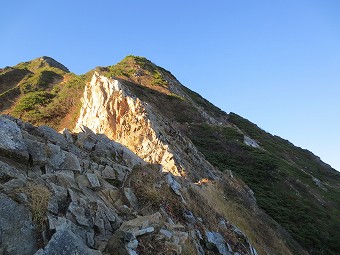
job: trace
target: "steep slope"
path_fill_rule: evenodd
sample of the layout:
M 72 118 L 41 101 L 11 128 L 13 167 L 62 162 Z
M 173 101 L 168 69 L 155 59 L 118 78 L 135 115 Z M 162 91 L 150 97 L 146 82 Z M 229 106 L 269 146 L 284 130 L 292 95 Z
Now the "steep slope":
M 61 72 L 64 80 L 46 82 L 35 90 L 16 98 L 6 101 L 6 112 L 38 124 L 46 124 L 59 129 L 64 127 L 75 128 L 74 132 L 87 133 L 101 133 L 127 147 L 141 159 L 153 166 L 139 168 L 121 182 L 128 185 L 138 198 L 139 207 L 136 213 L 149 215 L 165 208 L 166 213 L 176 222 L 180 222 L 189 228 L 185 230 L 190 234 L 193 227 L 203 232 L 213 229 L 222 235 L 232 250 L 241 254 L 255 254 L 248 242 L 254 246 L 259 254 L 306 254 L 296 240 L 311 254 L 337 254 L 340 250 L 338 241 L 340 225 L 339 216 L 340 208 L 339 173 L 308 151 L 296 147 L 283 139 L 268 134 L 247 120 L 233 113 L 227 114 L 210 103 L 198 94 L 183 86 L 171 73 L 142 57 L 129 56 L 116 65 L 107 67 L 99 67 L 82 76 L 66 73 L 67 69 L 59 67 L 52 61 L 47 61 Z M 2 70 L 0 88 L 10 95 L 10 88 L 14 88 L 24 80 L 28 72 L 35 74 L 41 64 L 34 64 L 34 68 L 27 62 L 23 65 L 30 68 L 7 68 Z M 176 200 L 164 198 L 170 197 L 168 193 L 161 194 L 157 187 L 164 181 L 158 171 L 160 166 L 163 172 L 170 172 L 182 188 Z M 141 247 L 153 241 L 151 236 L 138 238 L 142 245 L 137 250 L 142 254 L 150 254 Z M 196 244 L 202 243 L 205 250 L 209 245 L 198 240 L 196 235 L 190 242 L 197 248 L 196 253 L 200 254 Z M 241 238 L 234 235 L 237 231 L 234 224 L 247 235 Z M 20 110 L 19 116 L 16 110 L 21 103 L 33 105 Z M 213 249 L 205 252 L 222 252 L 210 245 Z M 226 229 L 218 223 L 226 221 Z M 248 251 L 238 248 L 243 245 L 247 246 Z M 95 134 L 91 134 L 95 141 L 100 140 Z M 2 76 L 10 71 L 16 75 Z M 189 225 L 191 216 L 196 220 Z M 87 153 L 91 150 L 95 147 L 89 147 Z M 39 63 L 39 59 L 31 62 Z
M 309 152 L 301 149 L 278 137 L 274 137 L 258 128 L 257 126 L 233 113 L 227 115 L 206 101 L 200 96 L 181 85 L 170 73 L 142 58 L 130 56 L 117 65 L 103 70 L 107 76 L 118 75 L 122 82 L 135 94 L 141 99 L 151 105 L 190 138 L 193 143 L 204 155 L 210 163 L 222 170 L 231 170 L 238 174 L 254 191 L 259 205 L 282 225 L 312 254 L 336 254 L 340 249 L 338 241 L 340 225 L 338 215 L 340 211 L 340 192 L 339 188 L 340 174 Z M 153 80 L 162 80 L 162 83 L 158 83 Z M 160 79 L 157 74 L 162 75 Z
M 199 192 L 194 197 L 202 202 L 206 199 L 209 204 L 220 217 L 226 218 L 235 224 L 246 226 L 245 230 L 251 241 L 261 253 L 294 254 L 302 254 L 303 252 L 287 233 L 257 208 L 250 189 L 230 173 L 228 177 L 217 172 L 214 167 L 207 162 L 187 137 L 171 122 L 150 105 L 135 97 L 123 83 L 124 81 L 110 79 L 95 73 L 91 81 L 87 86 L 84 93 L 83 104 L 75 130 L 77 132 L 89 128 L 96 133 L 102 133 L 126 146 L 144 160 L 152 164 L 160 164 L 164 172 L 170 172 L 176 176 L 182 177 L 181 184 L 192 192 Z M 204 112 L 205 119 L 202 121 L 218 123 L 215 119 Z M 204 219 L 210 217 L 197 208 L 194 213 Z M 197 189 L 191 184 L 204 182 L 204 186 Z M 242 221 L 236 218 L 241 214 L 236 210 L 243 210 Z M 257 230 L 261 224 L 263 231 Z M 282 240 L 288 243 L 282 245 Z M 267 238 L 270 232 L 271 238 Z

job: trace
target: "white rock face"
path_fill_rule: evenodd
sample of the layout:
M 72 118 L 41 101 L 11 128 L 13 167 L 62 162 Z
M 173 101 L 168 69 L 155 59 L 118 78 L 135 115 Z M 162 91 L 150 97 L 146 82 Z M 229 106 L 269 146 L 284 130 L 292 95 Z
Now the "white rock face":
M 260 148 L 260 147 L 255 140 L 254 140 L 247 136 L 244 136 L 244 144 L 245 144 L 251 147 L 256 148 Z
M 211 172 L 213 168 L 201 155 L 190 141 L 179 133 L 166 119 L 155 112 L 151 106 L 132 95 L 119 81 L 110 79 L 95 73 L 90 83 L 85 89 L 82 101 L 83 105 L 74 132 L 80 132 L 84 125 L 94 132 L 104 134 L 109 138 L 114 140 L 124 145 L 148 163 L 159 164 L 162 166 L 164 171 L 168 171 L 177 176 L 186 175 L 190 172 L 201 177 L 213 176 Z
M 122 84 L 116 80 L 112 80 L 95 73 L 89 85 L 85 88 L 83 100 L 83 106 L 81 110 L 80 117 L 76 125 L 75 132 L 81 131 L 82 126 L 86 126 L 96 133 L 101 133 L 118 142 L 126 146 L 147 162 L 152 163 L 157 163 L 162 165 L 165 171 L 169 171 L 179 176 L 180 171 L 175 164 L 172 153 L 169 151 L 168 146 L 163 143 L 159 138 L 151 122 L 147 105 L 136 98 L 131 96 L 129 92 L 125 92 L 122 88 Z

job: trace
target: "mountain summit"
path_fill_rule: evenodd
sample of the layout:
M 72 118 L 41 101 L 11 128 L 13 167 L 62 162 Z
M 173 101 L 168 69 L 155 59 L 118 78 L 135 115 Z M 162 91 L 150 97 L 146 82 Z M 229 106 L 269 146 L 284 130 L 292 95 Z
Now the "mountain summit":
M 234 113 L 226 113 L 183 85 L 168 71 L 143 57 L 128 56 L 118 64 L 106 67 L 99 67 L 79 76 L 69 72 L 63 65 L 47 56 L 0 70 L 0 111 L 9 115 L 0 115 L 0 211 L 1 231 L 5 236 L 0 243 L 0 251 L 9 254 L 130 254 L 339 254 L 340 174 L 309 151 L 296 147 L 288 141 L 268 133 L 249 121 Z M 19 220 L 14 223 L 9 211 L 17 211 Z M 21 239 L 20 246 L 15 240 Z M 59 133 L 52 129 L 63 130 Z

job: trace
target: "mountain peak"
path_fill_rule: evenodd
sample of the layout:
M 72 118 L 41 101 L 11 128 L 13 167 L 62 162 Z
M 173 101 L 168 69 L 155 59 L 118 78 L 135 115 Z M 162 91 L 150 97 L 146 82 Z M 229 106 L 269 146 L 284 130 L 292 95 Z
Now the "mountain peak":
M 64 72 L 68 73 L 70 72 L 68 68 L 54 59 L 50 57 L 46 56 L 42 56 L 42 57 L 37 58 L 30 61 L 24 62 L 22 62 L 15 66 L 16 68 L 23 69 L 27 69 L 33 72 L 34 72 L 38 69 L 46 67 L 55 68 L 59 69 Z

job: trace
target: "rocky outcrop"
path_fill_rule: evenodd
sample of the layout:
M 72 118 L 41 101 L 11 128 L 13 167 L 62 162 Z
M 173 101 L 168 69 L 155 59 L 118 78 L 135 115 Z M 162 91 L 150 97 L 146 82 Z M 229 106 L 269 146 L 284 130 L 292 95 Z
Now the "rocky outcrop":
M 81 131 L 84 126 L 90 129 L 95 133 L 105 134 L 109 138 L 113 139 L 126 146 L 144 160 L 149 163 L 162 165 L 164 171 L 168 171 L 177 176 L 191 176 L 195 179 L 210 178 L 214 177 L 213 168 L 202 156 L 191 142 L 191 141 L 181 134 L 172 124 L 159 114 L 148 104 L 133 96 L 127 88 L 117 80 L 113 80 L 95 73 L 91 81 L 85 89 L 83 100 L 83 105 L 76 125 L 75 132 Z
M 46 126 L 36 127 L 3 114 L 0 118 L 0 130 L 2 142 L 0 157 L 0 254 L 34 254 L 38 255 L 57 254 L 86 254 L 90 255 L 109 254 L 143 254 L 147 252 L 171 254 L 226 254 L 225 250 L 246 254 L 254 248 L 243 238 L 241 250 L 235 243 L 229 243 L 228 240 L 239 235 L 232 227 L 225 228 L 229 231 L 211 232 L 214 217 L 200 217 L 196 215 L 200 206 L 196 200 L 191 198 L 184 183 L 170 173 L 163 173 L 158 165 L 151 166 L 122 145 L 109 139 L 105 135 L 93 133 L 90 129 L 84 127 L 81 133 L 72 133 L 66 129 L 61 134 Z

